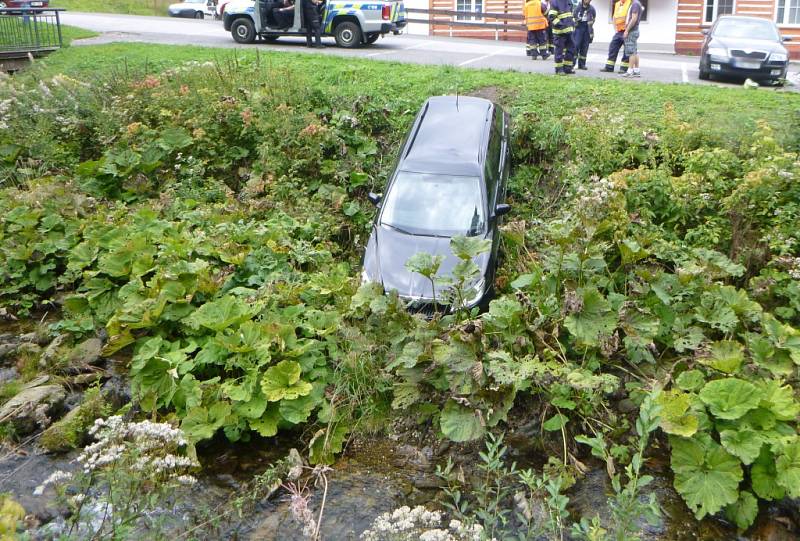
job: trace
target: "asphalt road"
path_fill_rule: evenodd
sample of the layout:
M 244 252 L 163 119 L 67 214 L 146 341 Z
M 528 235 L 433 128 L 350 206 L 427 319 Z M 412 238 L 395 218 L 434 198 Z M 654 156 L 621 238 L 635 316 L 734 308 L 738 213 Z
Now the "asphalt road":
M 118 42 L 122 41 L 232 48 L 249 48 L 260 47 L 277 50 L 362 58 L 420 64 L 445 65 L 552 74 L 553 68 L 552 61 L 532 60 L 525 56 L 524 43 L 407 35 L 388 35 L 369 47 L 348 50 L 335 47 L 333 38 L 324 38 L 327 49 L 306 49 L 303 38 L 282 38 L 275 44 L 240 45 L 234 42 L 230 34 L 224 31 L 221 21 L 90 13 L 65 12 L 60 16 L 63 23 L 104 33 L 98 37 L 74 42 L 74 45 Z M 710 83 L 698 80 L 697 58 L 644 49 L 641 54 L 642 81 L 701 84 L 720 84 L 718 80 Z M 591 45 L 588 57 L 588 71 L 578 71 L 578 77 L 619 78 L 619 75 L 599 72 L 605 62 L 607 45 L 599 43 Z M 793 64 L 788 78 L 795 83 L 790 88 L 800 90 L 800 66 Z M 733 80 L 722 84 L 741 85 L 741 81 Z

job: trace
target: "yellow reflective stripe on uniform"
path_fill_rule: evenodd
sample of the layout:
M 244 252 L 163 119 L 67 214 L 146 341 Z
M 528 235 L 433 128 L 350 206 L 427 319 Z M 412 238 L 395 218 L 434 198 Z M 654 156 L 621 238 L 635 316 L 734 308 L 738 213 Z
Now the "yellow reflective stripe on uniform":
M 559 35 L 568 33 L 572 33 L 574 29 L 572 27 L 568 27 L 568 28 L 559 29 L 555 28 L 553 30 L 553 34 L 557 34 Z
M 572 13 L 564 13 L 559 15 L 555 18 L 556 22 L 569 17 L 572 17 Z

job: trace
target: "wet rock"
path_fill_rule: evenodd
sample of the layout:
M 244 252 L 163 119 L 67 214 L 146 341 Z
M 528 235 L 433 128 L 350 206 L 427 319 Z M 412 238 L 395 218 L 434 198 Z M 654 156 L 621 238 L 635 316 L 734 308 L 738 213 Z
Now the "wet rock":
M 752 530 L 750 537 L 750 541 L 796 541 L 799 535 L 790 531 L 785 523 L 774 519 L 767 518 L 758 521 Z
M 114 374 L 109 380 L 104 383 L 101 389 L 102 394 L 114 409 L 118 409 L 131 401 L 130 387 L 128 381 L 122 377 Z
M 49 340 L 46 334 L 42 333 L 32 332 L 28 332 L 19 336 L 20 343 L 28 343 L 35 344 L 39 346 L 44 346 L 48 344 Z
M 36 430 L 37 426 L 42 427 L 47 426 L 51 421 L 51 417 L 59 412 L 66 397 L 66 393 L 62 385 L 53 384 L 49 385 L 42 385 L 25 388 L 0 408 L 0 422 L 9 422 L 13 424 L 16 434 L 20 436 L 28 434 Z
M 412 468 L 419 471 L 428 471 L 433 469 L 433 464 L 432 460 L 433 454 L 431 447 L 424 447 L 420 449 L 411 445 L 404 444 L 398 446 L 395 451 L 395 455 L 393 459 L 394 464 L 398 467 Z
M 40 358 L 39 365 L 43 368 L 51 367 L 58 363 L 61 353 L 61 349 L 66 343 L 69 337 L 64 334 L 60 334 L 46 347 Z
M 41 435 L 38 444 L 48 452 L 65 452 L 83 445 L 88 441 L 88 431 L 96 419 L 109 415 L 111 411 L 110 406 L 100 390 L 95 388 L 86 392 L 81 403 L 72 409 L 61 419 L 46 429 Z
M 14 342 L 6 342 L 4 343 L 0 343 L 0 361 L 16 353 L 19 344 Z
M 67 357 L 67 362 L 69 366 L 76 367 L 83 367 L 97 364 L 101 359 L 101 351 L 103 346 L 101 340 L 97 338 L 90 338 L 80 343 L 71 350 Z
M 6 383 L 14 380 L 19 377 L 19 373 L 15 367 L 11 367 L 9 368 L 4 368 L 0 369 L 0 384 Z
M 70 471 L 75 468 L 71 461 L 72 457 L 59 457 L 55 458 L 39 453 L 35 449 L 26 446 L 4 451 L 0 456 L 0 492 L 9 493 L 22 505 L 33 523 L 46 523 L 66 512 L 66 508 L 61 507 L 52 488 L 48 488 L 41 496 L 34 496 L 34 489 L 56 470 Z M 32 539 L 40 539 L 35 535 Z

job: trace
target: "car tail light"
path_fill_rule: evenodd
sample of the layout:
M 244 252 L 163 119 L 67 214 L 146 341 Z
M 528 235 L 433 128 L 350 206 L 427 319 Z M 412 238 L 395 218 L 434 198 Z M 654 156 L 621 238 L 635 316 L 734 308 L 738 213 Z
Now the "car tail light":
M 384 4 L 382 8 L 382 19 L 385 20 L 389 20 L 391 17 L 391 12 L 392 6 L 388 4 Z

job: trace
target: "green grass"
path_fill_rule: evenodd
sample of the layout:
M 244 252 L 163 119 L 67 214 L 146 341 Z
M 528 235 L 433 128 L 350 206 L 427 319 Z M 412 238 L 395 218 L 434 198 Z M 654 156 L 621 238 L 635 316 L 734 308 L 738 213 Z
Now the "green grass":
M 88 12 L 116 13 L 138 15 L 146 15 L 167 16 L 167 7 L 174 1 L 170 0 L 57 0 L 52 3 L 52 7 L 58 7 L 67 9 L 71 11 Z
M 46 77 L 61 73 L 83 77 L 102 77 L 121 70 L 140 74 L 157 73 L 189 61 L 212 61 L 224 70 L 245 66 L 249 69 L 286 68 L 301 78 L 338 87 L 339 91 L 354 97 L 366 92 L 398 94 L 418 100 L 428 95 L 469 91 L 485 87 L 495 88 L 505 105 L 527 109 L 531 107 L 540 108 L 546 117 L 571 114 L 578 109 L 611 106 L 626 118 L 662 116 L 666 104 L 670 104 L 678 119 L 707 125 L 709 131 L 721 134 L 741 133 L 744 125 L 751 132 L 756 120 L 762 119 L 771 122 L 790 148 L 800 148 L 800 131 L 791 128 L 800 122 L 800 94 L 795 93 L 710 86 L 652 83 L 631 84 L 627 81 L 581 78 L 565 80 L 556 76 L 430 66 L 411 66 L 407 64 L 258 50 L 229 50 L 192 46 L 114 43 L 100 46 L 73 48 L 55 53 L 42 62 L 35 77 Z
M 84 39 L 94 37 L 99 35 L 99 33 L 89 30 L 77 27 L 66 25 L 61 25 L 63 44 L 65 47 L 69 46 L 73 40 Z

